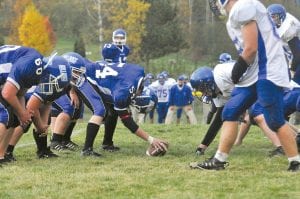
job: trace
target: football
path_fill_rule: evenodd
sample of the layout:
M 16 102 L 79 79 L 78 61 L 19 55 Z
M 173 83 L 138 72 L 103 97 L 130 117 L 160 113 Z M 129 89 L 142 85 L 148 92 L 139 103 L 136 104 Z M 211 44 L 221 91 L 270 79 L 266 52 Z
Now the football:
M 155 148 L 154 146 L 150 145 L 146 151 L 146 155 L 149 156 L 163 156 L 167 153 L 166 152 L 165 150 L 158 149 L 160 148 Z

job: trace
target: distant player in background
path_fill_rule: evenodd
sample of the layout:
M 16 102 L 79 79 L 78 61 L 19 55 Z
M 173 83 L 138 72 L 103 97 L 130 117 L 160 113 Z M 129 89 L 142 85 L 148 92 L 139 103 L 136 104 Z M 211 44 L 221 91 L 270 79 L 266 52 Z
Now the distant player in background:
M 179 107 L 176 112 L 176 116 L 177 120 L 176 119 L 176 124 L 180 124 L 180 121 L 182 114 L 183 109 Z M 187 75 L 184 74 L 182 75 L 184 79 L 184 84 L 190 87 L 191 90 L 192 88 L 192 87 L 189 81 L 189 79 Z M 187 121 L 189 124 L 190 120 L 189 122 L 189 118 L 186 114 Z
M 174 84 L 171 84 L 170 81 L 167 81 L 166 76 L 160 73 L 157 77 L 157 81 L 153 82 L 150 86 L 150 87 L 156 94 L 158 98 L 158 103 L 156 108 L 158 116 L 158 123 L 164 123 L 167 114 L 168 108 L 168 103 L 170 90 L 171 88 Z
M 130 48 L 126 45 L 126 35 L 127 37 L 125 30 L 121 29 L 117 29 L 113 32 L 112 37 L 112 43 L 108 43 L 104 44 L 104 46 L 102 50 L 102 55 L 104 60 L 108 62 L 117 63 L 126 63 L 127 57 L 128 56 L 130 52 Z
M 177 80 L 177 84 L 172 86 L 170 90 L 169 99 L 169 103 L 168 104 L 169 106 L 166 118 L 165 124 L 171 124 L 173 120 L 174 114 L 176 113 L 177 109 L 178 108 L 182 108 L 188 116 L 190 125 L 191 124 L 196 124 L 197 122 L 192 106 L 192 103 L 194 99 L 193 97 L 191 88 L 185 84 L 184 83 L 185 78 L 183 75 L 179 76 Z

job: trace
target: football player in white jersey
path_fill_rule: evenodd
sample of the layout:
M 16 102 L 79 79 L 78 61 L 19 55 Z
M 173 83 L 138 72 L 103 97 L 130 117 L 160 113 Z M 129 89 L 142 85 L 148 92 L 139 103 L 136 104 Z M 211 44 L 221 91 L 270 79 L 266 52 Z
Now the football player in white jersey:
M 158 115 L 158 123 L 164 123 L 164 121 L 166 117 L 168 109 L 168 104 L 170 89 L 174 85 L 168 82 L 163 74 L 159 74 L 157 78 L 157 81 L 153 82 L 149 87 L 156 93 L 158 100 L 157 106 L 156 108 Z
M 249 95 L 254 97 L 257 93 L 258 100 L 258 104 L 263 107 L 266 121 L 269 127 L 277 133 L 289 162 L 289 171 L 299 171 L 300 165 L 300 158 L 292 130 L 285 122 L 283 111 L 283 87 L 289 86 L 288 68 L 280 39 L 264 5 L 259 0 L 209 0 L 210 7 L 216 16 L 228 15 L 227 28 L 229 36 L 234 43 L 238 51 L 239 56 L 232 69 L 231 78 L 233 82 L 236 86 L 232 93 L 232 97 L 226 104 L 222 113 L 223 123 L 219 146 L 217 151 L 214 157 L 196 165 L 193 168 L 212 170 L 218 170 L 225 169 L 227 163 L 227 158 L 237 136 L 238 124 L 238 119 L 241 113 L 245 111 L 251 104 L 244 103 L 248 100 L 243 97 Z M 241 97 L 235 97 L 241 95 Z
M 290 62 L 291 68 L 290 68 L 293 73 L 294 73 L 293 78 L 294 81 L 298 84 L 300 84 L 300 29 L 300 24 L 299 20 L 289 13 L 287 13 L 285 7 L 280 4 L 271 4 L 267 9 L 269 14 L 271 17 L 277 28 L 278 33 L 281 38 L 283 42 L 284 49 L 287 57 Z

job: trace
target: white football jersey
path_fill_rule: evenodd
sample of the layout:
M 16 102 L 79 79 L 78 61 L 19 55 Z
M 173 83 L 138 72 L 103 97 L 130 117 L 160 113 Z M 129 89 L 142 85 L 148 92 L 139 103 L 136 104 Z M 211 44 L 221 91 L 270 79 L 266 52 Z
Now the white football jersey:
M 158 80 L 154 82 L 149 86 L 150 89 L 154 89 L 153 90 L 156 94 L 158 98 L 158 102 L 168 102 L 169 100 L 169 95 L 171 87 L 175 84 L 170 84 L 167 80 L 162 86 L 158 81 Z
M 300 38 L 300 24 L 299 20 L 292 15 L 288 13 L 286 13 L 286 17 L 282 24 L 281 25 L 277 30 L 282 40 L 283 44 L 284 51 L 287 58 L 289 62 L 291 62 L 293 58 L 292 52 L 291 51 L 289 47 L 287 42 L 296 37 Z
M 281 25 L 277 30 L 278 30 L 279 35 L 283 41 L 287 43 L 289 41 L 295 37 L 299 37 L 300 39 L 300 24 L 299 20 L 292 15 L 288 13 L 286 13 L 286 17 L 282 24 Z
M 227 23 L 227 29 L 229 34 L 237 49 L 239 54 L 242 54 L 244 47 L 244 42 L 242 38 L 241 30 L 244 25 L 252 21 L 256 21 L 258 29 L 258 49 L 256 57 L 254 62 L 250 65 L 237 86 L 249 86 L 256 82 L 257 78 L 260 79 L 267 79 L 271 81 L 278 86 L 287 87 L 289 84 L 288 67 L 285 58 L 282 46 L 281 40 L 269 16 L 265 7 L 260 1 L 256 0 L 238 0 L 233 6 L 229 14 L 229 17 Z
M 234 85 L 231 79 L 231 72 L 235 62 L 226 62 L 228 63 L 224 63 L 216 65 L 213 71 L 214 79 L 217 86 L 220 90 L 222 92 L 222 96 L 221 94 L 218 94 L 217 98 L 213 98 L 214 104 L 217 106 L 215 107 L 220 107 L 224 106 L 231 96 L 232 91 L 234 87 Z

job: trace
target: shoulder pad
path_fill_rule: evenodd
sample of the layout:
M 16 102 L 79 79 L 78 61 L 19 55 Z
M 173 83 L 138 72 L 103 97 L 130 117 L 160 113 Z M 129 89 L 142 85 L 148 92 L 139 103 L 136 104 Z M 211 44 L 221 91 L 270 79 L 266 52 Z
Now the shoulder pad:
M 256 20 L 256 9 L 254 5 L 250 2 L 246 2 L 242 3 L 238 3 L 237 2 L 236 7 L 233 8 L 231 13 L 230 14 L 230 19 L 235 27 L 238 27 L 246 24 L 253 20 Z

